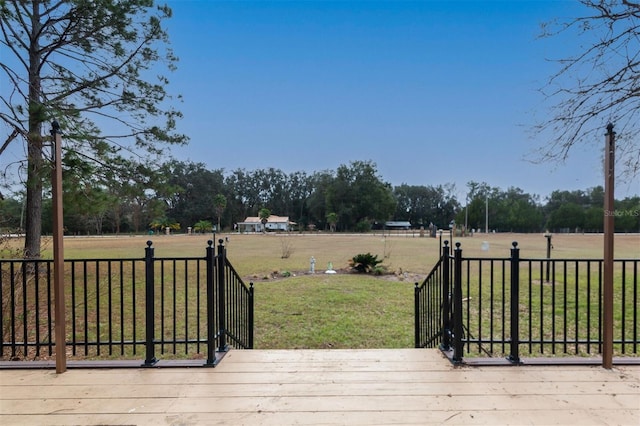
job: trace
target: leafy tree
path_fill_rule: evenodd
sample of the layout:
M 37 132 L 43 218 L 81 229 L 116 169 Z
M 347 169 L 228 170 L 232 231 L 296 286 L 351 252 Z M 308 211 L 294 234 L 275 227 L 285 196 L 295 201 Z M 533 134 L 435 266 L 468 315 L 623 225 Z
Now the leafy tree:
M 396 211 L 393 217 L 397 220 L 405 220 L 409 221 L 414 225 L 424 225 L 430 223 L 429 214 L 431 199 L 429 189 L 425 186 L 419 186 L 403 184 L 394 188 L 394 195 L 397 202 Z
M 229 215 L 244 218 L 248 216 L 257 215 L 260 206 L 269 205 L 271 210 L 279 215 L 291 216 L 298 222 L 305 216 L 307 204 L 306 200 L 312 193 L 311 179 L 303 172 L 296 172 L 288 175 L 278 169 L 270 168 L 251 171 L 241 169 L 235 170 L 225 180 L 229 204 Z
M 321 172 L 315 172 L 311 178 L 311 184 L 312 190 L 307 202 L 310 216 L 309 223 L 317 226 L 318 229 L 325 229 L 326 217 L 329 212 L 327 205 L 327 194 L 335 179 L 335 175 L 332 171 L 326 170 Z
M 312 178 L 303 171 L 289 173 L 288 180 L 288 189 L 287 193 L 289 197 L 288 201 L 290 205 L 287 209 L 285 214 L 289 215 L 304 229 L 308 222 L 308 218 L 309 210 L 308 201 L 313 189 L 312 184 Z
M 331 232 L 335 232 L 337 221 L 338 223 L 338 216 L 335 212 L 331 212 L 326 215 L 326 219 L 328 224 L 329 224 Z
M 473 181 L 467 182 L 467 201 L 466 212 L 461 211 L 457 220 L 458 223 L 465 223 L 465 218 L 460 216 L 462 214 L 466 214 L 466 222 L 469 229 L 484 230 L 486 226 L 487 209 L 488 201 L 492 194 L 498 191 L 497 189 L 493 189 L 485 182 L 480 183 Z
M 43 180 L 49 176 L 44 152 L 45 138 L 43 128 L 46 121 L 56 119 L 61 125 L 66 152 L 75 152 L 85 161 L 93 162 L 120 174 L 136 162 L 135 157 L 127 158 L 130 152 L 156 154 L 162 152 L 162 143 L 185 143 L 187 137 L 175 133 L 176 120 L 179 116 L 165 90 L 168 81 L 155 64 L 162 64 L 173 70 L 176 58 L 168 47 L 168 36 L 160 24 L 172 14 L 167 6 L 154 7 L 152 0 L 74 0 L 54 2 L 49 0 L 5 0 L 0 3 L 0 41 L 6 52 L 0 67 L 10 88 L 0 96 L 0 119 L 10 130 L 10 134 L 0 147 L 0 155 L 13 140 L 22 139 L 26 145 L 26 226 L 25 257 L 39 257 L 42 222 L 42 202 Z M 100 128 L 109 128 L 109 133 L 101 133 Z
M 548 223 L 548 228 L 555 231 L 565 229 L 571 231 L 583 228 L 585 219 L 585 209 L 580 205 L 571 202 L 562 205 L 556 210 L 551 213 Z
M 20 218 L 22 214 L 22 204 L 19 200 L 12 198 L 6 198 L 0 197 L 0 230 L 18 231 L 20 227 Z
M 73 234 L 102 234 L 104 222 L 113 205 L 117 205 L 117 197 L 108 189 L 109 185 L 103 173 L 99 173 L 94 165 L 83 161 L 76 153 L 70 152 L 64 157 L 63 166 L 64 220 L 66 231 Z
M 640 232 L 640 199 L 639 195 L 634 197 L 628 197 L 623 200 L 617 201 L 614 203 L 615 209 L 615 218 L 614 220 L 616 232 Z
M 365 233 L 371 231 L 372 227 L 372 224 L 369 218 L 364 218 L 362 219 L 356 223 L 353 229 L 357 232 L 361 233 Z
M 228 206 L 233 217 L 239 217 L 243 219 L 251 215 L 257 215 L 257 211 L 258 207 L 261 203 L 259 195 L 259 185 L 256 181 L 254 174 L 243 169 L 238 169 L 233 171 L 230 175 L 225 178 L 224 184 L 228 194 Z
M 280 215 L 290 215 L 289 208 L 290 203 L 289 200 L 290 195 L 287 175 L 279 169 L 269 168 L 269 169 L 260 171 L 258 176 L 260 183 L 260 197 L 262 205 L 269 205 L 271 210 Z
M 579 0 L 585 7 L 583 16 L 548 23 L 544 26 L 542 37 L 566 38 L 566 43 L 573 43 L 578 52 L 573 56 L 557 59 L 559 68 L 549 79 L 543 92 L 552 106 L 552 117 L 538 125 L 536 130 L 540 133 L 551 132 L 538 153 L 541 161 L 566 159 L 574 146 L 603 140 L 604 129 L 609 121 L 616 126 L 618 150 L 622 155 L 622 172 L 630 177 L 637 175 L 640 170 L 640 81 L 637 74 L 640 63 L 640 2 L 628 0 Z
M 540 231 L 544 223 L 542 212 L 537 202 L 537 198 L 523 191 L 522 189 L 511 187 L 506 191 L 498 190 L 493 193 L 492 202 L 494 209 L 491 219 L 491 224 L 492 228 L 502 231 L 519 232 L 533 232 Z
M 590 207 L 585 211 L 584 222 L 584 227 L 585 231 L 592 232 L 603 232 L 604 228 L 604 211 L 603 207 Z
M 586 192 L 581 190 L 571 191 L 554 190 L 550 195 L 545 206 L 545 210 L 550 213 L 556 210 L 565 204 L 570 203 L 576 204 L 582 206 L 588 206 L 591 204 L 589 196 Z
M 157 197 L 157 188 L 166 184 L 167 176 L 160 174 L 153 164 L 132 164 L 126 175 L 120 175 L 118 179 L 114 176 L 108 176 L 104 181 L 112 200 L 111 207 L 108 217 L 113 232 L 118 233 L 124 230 L 139 232 L 143 223 L 148 223 L 150 218 L 164 215 L 165 211 Z M 140 218 L 144 214 L 145 218 Z
M 166 213 L 166 209 L 162 201 L 152 197 L 140 196 L 136 201 L 136 202 L 133 206 L 133 210 L 132 212 L 134 228 L 135 232 L 139 232 L 142 228 L 142 226 L 150 221 L 155 217 L 162 217 Z
M 557 190 L 552 192 L 543 208 L 547 221 L 547 226 L 553 228 L 561 228 L 572 229 L 580 228 L 586 231 L 598 232 L 603 230 L 604 204 L 604 190 L 602 186 L 597 186 L 586 190 L 565 191 Z M 560 217 L 564 215 L 568 215 L 568 217 Z M 579 210 L 576 206 L 580 206 Z
M 403 184 L 394 188 L 394 195 L 397 201 L 396 213 L 394 217 L 398 220 L 408 220 L 414 225 L 423 226 L 427 227 L 431 223 L 442 228 L 449 223 L 459 209 L 458 203 L 454 195 L 455 187 L 453 184 L 449 184 L 434 186 L 419 186 Z
M 601 186 L 597 186 L 587 190 L 588 195 L 589 199 L 589 205 L 593 207 L 603 207 L 605 198 L 604 188 Z
M 182 162 L 173 160 L 163 164 L 160 168 L 160 175 L 165 177 L 163 181 L 156 184 L 158 195 L 164 202 L 166 206 L 166 215 L 173 218 L 179 222 L 192 224 L 205 218 L 210 218 L 213 224 L 215 219 L 215 195 L 224 192 L 224 177 L 221 170 L 208 170 L 203 163 Z
M 396 208 L 396 201 L 393 195 L 391 185 L 382 181 L 378 175 L 376 165 L 369 161 L 353 161 L 349 166 L 345 165 L 339 166 L 336 172 L 336 176 L 327 189 L 325 203 L 329 212 L 335 212 L 338 216 L 338 221 L 347 229 L 355 229 L 356 225 L 364 221 L 371 223 L 375 221 L 384 222 L 391 218 Z
M 104 221 L 114 201 L 110 194 L 103 187 L 97 186 L 83 186 L 80 188 L 75 188 L 73 192 L 65 192 L 64 206 L 65 206 L 65 227 L 70 233 L 102 234 Z

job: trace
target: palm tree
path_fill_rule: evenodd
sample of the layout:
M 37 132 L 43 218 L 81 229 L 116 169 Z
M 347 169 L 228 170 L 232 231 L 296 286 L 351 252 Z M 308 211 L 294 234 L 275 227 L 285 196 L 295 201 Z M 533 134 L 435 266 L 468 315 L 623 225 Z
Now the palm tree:
M 266 224 L 271 214 L 270 210 L 266 208 L 262 208 L 259 212 L 259 217 L 263 226 L 263 232 L 266 232 Z
M 193 230 L 196 232 L 206 233 L 207 232 L 211 232 L 213 228 L 213 226 L 211 222 L 206 220 L 200 220 L 193 226 Z
M 221 232 L 221 228 L 220 224 L 222 215 L 227 205 L 227 201 L 226 197 L 222 194 L 217 194 L 214 198 L 213 202 L 215 211 L 217 216 L 217 232 Z
M 180 230 L 180 224 L 176 222 L 165 217 L 157 219 L 153 220 L 149 225 L 152 230 L 157 231 L 161 231 L 168 228 L 175 230 Z

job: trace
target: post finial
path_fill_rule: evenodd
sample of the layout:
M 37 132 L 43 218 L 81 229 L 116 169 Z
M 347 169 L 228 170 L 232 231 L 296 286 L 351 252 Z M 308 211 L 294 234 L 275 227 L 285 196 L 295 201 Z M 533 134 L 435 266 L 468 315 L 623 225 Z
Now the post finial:
M 51 122 L 51 134 L 54 135 L 60 133 L 60 126 L 56 119 Z
M 608 123 L 606 127 L 607 130 L 609 134 L 613 133 L 613 131 L 614 125 L 612 123 Z

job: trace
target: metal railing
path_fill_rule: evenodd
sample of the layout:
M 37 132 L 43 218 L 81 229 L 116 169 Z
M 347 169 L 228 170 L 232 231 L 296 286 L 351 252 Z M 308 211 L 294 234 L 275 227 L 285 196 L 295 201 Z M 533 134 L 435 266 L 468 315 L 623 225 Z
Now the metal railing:
M 514 242 L 509 258 L 463 258 L 461 245 L 457 243 L 452 256 L 447 247 L 436 267 L 444 271 L 443 264 L 450 264 L 452 273 L 447 275 L 449 282 L 434 280 L 431 273 L 420 286 L 416 286 L 416 347 L 428 346 L 421 336 L 432 336 L 433 343 L 429 343 L 429 348 L 439 344 L 443 349 L 451 351 L 453 362 L 461 362 L 464 357 L 505 357 L 513 363 L 519 363 L 523 354 L 530 357 L 546 357 L 569 356 L 586 357 L 601 354 L 603 341 L 603 259 L 521 259 L 519 247 Z M 615 274 L 614 329 L 614 353 L 618 356 L 633 356 L 638 354 L 639 342 L 638 326 L 640 321 L 638 286 L 639 259 L 616 259 L 614 263 Z M 437 317 L 441 311 L 440 330 L 436 335 L 423 325 Z M 434 289 L 428 290 L 435 300 L 440 295 L 439 303 L 418 296 L 418 289 L 440 286 L 440 290 Z
M 414 309 L 415 313 L 415 348 L 431 348 L 450 345 L 450 333 L 443 334 L 443 331 L 450 329 L 450 269 L 448 241 L 445 241 L 441 257 L 421 284 L 415 283 Z
M 66 329 L 68 354 L 75 359 L 136 359 L 144 356 L 144 365 L 155 365 L 157 353 L 165 359 L 206 358 L 205 364 L 215 364 L 215 352 L 227 351 L 229 347 L 249 349 L 253 347 L 253 285 L 246 286 L 228 261 L 223 241 L 219 239 L 218 254 L 209 240 L 205 257 L 156 258 L 151 241 L 147 242 L 144 258 L 65 260 Z M 2 333 L 0 352 L 3 360 L 23 360 L 46 359 L 55 355 L 55 329 L 52 270 L 52 260 L 0 260 L 0 286 Z

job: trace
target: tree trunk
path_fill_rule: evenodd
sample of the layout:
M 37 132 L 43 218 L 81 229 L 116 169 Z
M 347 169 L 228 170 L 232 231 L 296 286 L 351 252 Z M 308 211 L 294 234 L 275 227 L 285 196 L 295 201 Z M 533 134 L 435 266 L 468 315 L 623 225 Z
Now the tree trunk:
M 35 141 L 28 141 L 28 165 L 26 203 L 26 211 L 25 230 L 26 234 L 24 250 L 24 258 L 40 258 L 40 252 L 42 225 L 41 217 L 42 211 L 42 168 L 43 164 L 42 155 L 41 142 Z
M 24 258 L 39 258 L 42 226 L 42 197 L 43 179 L 50 174 L 44 172 L 44 165 L 42 147 L 42 122 L 47 119 L 43 115 L 43 109 L 41 103 L 41 85 L 40 72 L 41 58 L 37 35 L 40 30 L 40 2 L 34 1 L 32 5 L 32 31 L 29 55 L 29 132 L 27 138 L 27 173 L 26 212 Z

